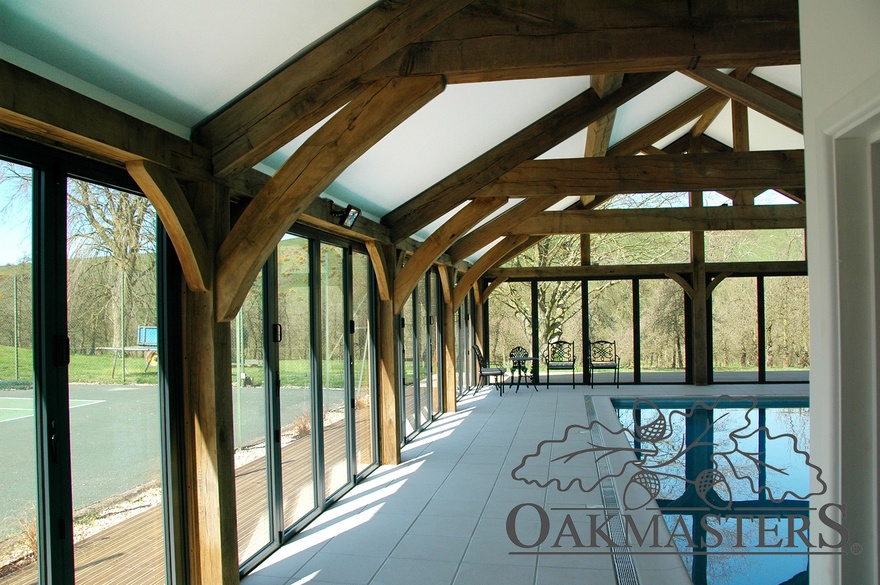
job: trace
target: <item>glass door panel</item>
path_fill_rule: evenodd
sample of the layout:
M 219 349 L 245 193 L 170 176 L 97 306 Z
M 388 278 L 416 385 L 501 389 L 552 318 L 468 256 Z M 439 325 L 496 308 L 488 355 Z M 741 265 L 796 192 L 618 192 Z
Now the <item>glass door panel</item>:
M 430 365 L 431 377 L 432 413 L 436 416 L 442 412 L 441 386 L 440 382 L 442 374 L 440 362 L 440 313 L 438 305 L 438 298 L 440 293 L 438 273 L 431 271 L 429 275 L 429 292 L 428 305 L 429 309 L 428 316 Z
M 234 426 L 236 499 L 239 551 L 239 562 L 243 562 L 272 542 L 273 534 L 269 496 L 269 485 L 267 460 L 267 390 L 264 381 L 263 309 L 262 294 L 262 272 L 254 283 L 241 309 L 231 324 L 231 338 L 233 369 L 232 385 Z
M 668 279 L 659 280 L 643 279 L 639 281 L 640 356 L 641 382 L 685 383 L 685 329 L 684 292 L 678 284 Z
M 414 360 L 418 354 L 414 350 L 414 312 L 411 294 L 407 300 L 401 313 L 403 324 L 401 334 L 402 348 L 402 364 L 403 382 L 402 386 L 403 396 L 403 406 L 402 411 L 404 415 L 402 433 L 403 437 L 408 437 L 414 433 L 417 427 L 415 397 L 415 364 Z
M 626 280 L 614 281 L 590 281 L 586 283 L 588 289 L 589 341 L 607 340 L 616 342 L 617 353 L 620 358 L 620 382 L 633 382 L 634 353 L 633 348 L 633 296 L 632 281 Z M 600 380 L 604 383 L 611 378 L 610 371 L 598 372 L 595 382 Z M 642 353 L 646 350 L 643 344 Z
M 34 389 L 32 327 L 32 181 L 32 169 L 0 160 L 0 237 L 4 243 L 0 250 L 0 360 L 0 443 L 3 447 L 3 455 L 0 459 L 0 519 L 5 519 L 0 525 L 0 576 L 0 583 L 6 583 L 26 572 L 34 582 L 37 578 L 37 533 Z M 15 565 L 22 568 L 18 571 L 9 572 Z
M 316 508 L 312 439 L 311 390 L 312 381 L 311 364 L 311 347 L 309 241 L 304 238 L 286 235 L 277 247 L 278 279 L 278 320 L 282 327 L 282 336 L 278 345 L 279 359 L 281 434 L 281 471 L 284 525 L 287 529 Z
M 575 380 L 579 383 L 582 379 L 584 349 L 582 345 L 582 298 L 580 281 L 539 281 L 537 289 L 539 356 L 547 351 L 549 342 L 559 340 L 573 343 L 573 355 L 575 359 Z M 552 375 L 548 372 L 552 382 L 571 384 L 571 373 L 563 371 L 555 371 Z M 502 358 L 508 358 L 505 353 Z
M 419 384 L 418 397 L 418 425 L 421 429 L 431 420 L 430 397 L 430 380 L 431 372 L 429 368 L 428 353 L 428 321 L 426 287 L 427 275 L 419 281 L 415 293 L 417 307 L 415 317 L 416 328 L 417 362 Z
M 76 582 L 81 585 L 110 583 L 123 574 L 137 574 L 139 583 L 165 583 L 165 565 L 161 474 L 160 407 L 157 370 L 156 216 L 147 199 L 83 181 L 68 180 L 68 314 L 70 346 L 69 384 Z
M 712 344 L 713 376 L 715 382 L 754 382 L 758 381 L 757 292 L 757 282 L 755 278 L 732 278 L 728 277 L 715 287 L 711 295 L 712 319 Z
M 371 356 L 370 281 L 371 276 L 368 257 L 364 254 L 352 253 L 352 277 L 353 291 L 351 308 L 354 331 L 351 344 L 354 367 L 353 379 L 355 404 L 354 418 L 356 461 L 356 473 L 360 473 L 375 462 L 374 443 L 374 428 L 372 410 L 373 399 L 372 384 L 373 377 Z
M 809 380 L 810 357 L 809 352 L 809 295 L 808 278 L 804 276 L 764 277 L 765 319 L 766 377 L 767 381 L 790 381 L 805 382 Z
M 321 290 L 322 308 L 320 313 L 322 320 L 322 407 L 323 459 L 325 490 L 325 497 L 329 497 L 349 482 L 347 425 L 346 372 L 348 365 L 346 349 L 345 288 L 343 274 L 343 248 L 321 243 Z

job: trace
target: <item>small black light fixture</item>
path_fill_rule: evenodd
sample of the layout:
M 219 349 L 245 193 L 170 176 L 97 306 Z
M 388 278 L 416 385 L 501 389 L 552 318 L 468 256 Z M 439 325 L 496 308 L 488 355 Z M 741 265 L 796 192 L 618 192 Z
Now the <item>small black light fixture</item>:
M 344 210 L 334 210 L 330 212 L 332 216 L 340 218 L 339 224 L 344 227 L 351 229 L 360 215 L 361 211 L 360 209 L 349 204 Z

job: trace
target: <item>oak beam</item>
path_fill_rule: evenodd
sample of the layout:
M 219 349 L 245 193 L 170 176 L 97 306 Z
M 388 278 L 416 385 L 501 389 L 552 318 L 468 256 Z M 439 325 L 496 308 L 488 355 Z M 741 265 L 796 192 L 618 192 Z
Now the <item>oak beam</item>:
M 398 388 L 400 370 L 399 353 L 399 317 L 394 313 L 393 299 L 386 300 L 380 299 L 378 305 L 377 343 L 378 419 L 379 458 L 381 464 L 395 465 L 401 462 L 400 443 L 400 420 L 401 412 Z M 380 263 L 390 272 L 397 259 L 397 251 L 393 246 L 382 244 L 378 249 L 383 257 Z M 388 273 L 389 285 L 393 289 L 394 273 Z
M 484 299 L 487 300 L 491 293 L 495 291 L 499 286 L 508 280 L 507 278 L 502 276 L 495 279 L 490 282 L 487 286 L 484 292 Z
M 213 180 L 208 151 L 195 145 L 189 141 L 27 71 L 0 59 L 0 124 L 37 140 L 46 141 L 117 164 L 138 160 L 148 160 L 198 180 Z
M 698 118 L 708 111 L 726 102 L 728 98 L 722 94 L 711 89 L 707 89 L 699 93 L 610 147 L 605 156 L 612 157 L 635 155 L 645 147 L 650 146 L 692 121 Z
M 653 73 L 633 76 L 627 79 L 621 88 L 604 99 L 600 99 L 592 89 L 587 90 L 445 178 L 389 213 L 382 219 L 382 223 L 392 229 L 392 238 L 395 243 L 414 233 L 456 207 L 480 189 L 520 163 L 542 154 L 593 122 L 609 113 L 666 77 L 669 73 Z
M 511 250 L 500 259 L 493 267 L 493 270 L 500 266 L 502 266 L 513 258 L 524 252 L 545 238 L 545 236 L 530 236 L 525 242 Z
M 374 84 L 351 102 L 307 140 L 275 174 L 245 210 L 220 248 L 217 261 L 217 292 L 220 318 L 230 320 L 243 302 L 254 279 L 283 235 L 317 196 L 350 164 L 406 118 L 443 90 L 444 84 L 441 77 L 383 80 Z
M 127 170 L 153 205 L 168 235 L 177 254 L 187 284 L 192 291 L 206 292 L 213 276 L 213 262 L 209 261 L 208 253 L 200 227 L 181 187 L 169 170 L 149 161 L 139 160 L 126 163 Z
M 802 111 L 796 109 L 788 104 L 769 95 L 742 81 L 738 80 L 715 69 L 698 69 L 696 70 L 684 70 L 683 73 L 734 100 L 738 101 L 799 133 L 803 133 L 803 118 Z
M 496 268 L 486 272 L 484 276 L 491 278 L 506 277 L 512 281 L 534 279 L 562 279 L 566 280 L 583 278 L 590 279 L 620 279 L 646 277 L 669 277 L 670 273 L 691 274 L 692 267 L 690 263 L 676 264 L 612 265 L 567 266 L 561 267 L 524 267 Z M 706 263 L 706 273 L 714 275 L 726 273 L 730 275 L 743 276 L 801 276 L 807 274 L 807 261 L 755 261 L 753 262 L 730 262 Z
M 521 0 L 516 2 L 477 2 L 440 25 L 389 63 L 387 69 L 406 75 L 424 75 L 442 73 L 453 83 L 575 75 L 590 75 L 692 68 L 698 63 L 703 67 L 794 64 L 801 62 L 797 2 L 790 0 L 769 4 L 756 0 L 722 4 L 697 1 L 688 3 L 671 0 L 657 0 L 648 11 L 636 0 L 562 0 L 551 2 L 544 0 Z
M 443 300 L 441 305 L 442 315 L 441 321 L 442 329 L 441 341 L 443 370 L 444 374 L 442 378 L 443 388 L 443 410 L 447 413 L 454 413 L 457 409 L 456 401 L 458 376 L 456 374 L 455 347 L 456 340 L 455 329 L 455 321 L 456 313 L 452 303 L 452 290 L 454 286 L 455 270 L 449 267 L 439 266 L 440 279 L 444 290 L 443 295 Z
M 524 162 L 497 179 L 491 189 L 485 190 L 494 196 L 521 197 L 555 195 L 610 194 L 687 191 L 692 189 L 709 190 L 768 188 L 802 188 L 804 184 L 804 156 L 801 150 L 732 153 L 705 153 L 698 156 L 688 155 L 657 155 L 538 160 Z
M 489 214 L 503 206 L 507 200 L 503 198 L 485 198 L 472 201 L 441 226 L 430 236 L 424 242 L 409 259 L 395 280 L 394 297 L 395 314 L 399 314 L 409 296 L 415 288 L 423 275 L 444 251 Z
M 458 309 L 466 297 L 469 289 L 478 282 L 481 277 L 509 252 L 522 244 L 528 240 L 528 236 L 514 236 L 505 238 L 480 257 L 473 265 L 459 280 L 454 289 L 453 304 L 453 309 Z
M 384 255 L 380 248 L 381 244 L 373 240 L 367 240 L 365 244 L 367 251 L 372 263 L 377 285 L 378 294 L 381 301 L 392 301 L 392 289 L 393 276 L 391 273 L 390 267 L 386 264 Z
M 608 209 L 600 210 L 568 210 L 560 212 L 544 212 L 522 222 L 510 230 L 509 234 L 539 235 L 596 233 L 623 233 L 705 231 L 805 228 L 806 207 L 798 205 L 761 205 L 757 206 L 728 206 L 697 208 Z
M 185 520 L 189 555 L 189 582 L 198 584 L 239 585 L 239 571 L 235 487 L 234 440 L 230 330 L 228 323 L 218 323 L 214 291 L 200 292 L 184 288 L 181 315 L 183 364 L 184 438 L 187 512 Z M 208 249 L 215 252 L 229 228 L 229 198 L 224 187 L 209 182 L 195 184 L 192 195 L 193 211 L 203 231 Z
M 360 77 L 391 55 L 419 38 L 432 28 L 468 4 L 472 0 L 398 0 L 380 3 L 327 38 L 195 131 L 195 140 L 212 150 L 215 174 L 224 177 L 231 177 L 253 166 L 354 98 L 364 89 Z
M 543 211 L 561 200 L 565 197 L 559 194 L 558 196 L 536 197 L 518 203 L 489 222 L 470 232 L 449 248 L 448 253 L 454 262 L 459 262 L 470 256 L 504 235 L 508 231 L 526 218 Z

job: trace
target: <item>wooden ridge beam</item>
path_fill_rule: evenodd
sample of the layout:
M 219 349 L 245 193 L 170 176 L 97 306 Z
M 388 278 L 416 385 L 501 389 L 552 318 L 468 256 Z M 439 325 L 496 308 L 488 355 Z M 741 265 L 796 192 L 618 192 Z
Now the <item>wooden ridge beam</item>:
M 188 287 L 193 291 L 206 292 L 213 277 L 213 264 L 210 260 L 204 238 L 193 211 L 181 187 L 169 170 L 149 161 L 139 160 L 126 163 L 127 170 L 153 205 L 168 235 L 177 254 Z
M 687 3 L 670 0 L 657 0 L 648 11 L 638 0 L 520 0 L 516 2 L 477 1 L 427 34 L 423 39 L 389 60 L 384 69 L 406 75 L 445 74 L 451 83 L 488 81 L 570 75 L 590 75 L 692 68 L 697 62 L 703 67 L 730 67 L 800 63 L 800 42 L 797 1 L 789 0 L 769 4 L 760 0 L 721 4 L 697 0 Z
M 751 85 L 738 80 L 715 69 L 699 69 L 695 70 L 684 70 L 683 73 L 734 100 L 740 102 L 797 132 L 803 134 L 803 116 L 801 111 L 784 102 L 769 95 Z
M 524 221 L 510 231 L 510 235 L 519 234 L 536 235 L 598 233 L 629 233 L 769 229 L 796 229 L 805 227 L 806 208 L 799 205 L 761 205 L 757 206 L 730 206 L 695 208 L 608 209 L 600 210 L 572 210 L 560 212 L 544 212 Z
M 466 297 L 470 288 L 478 282 L 481 277 L 509 252 L 524 243 L 528 240 L 528 236 L 511 236 L 505 238 L 480 257 L 473 265 L 459 280 L 455 287 L 453 297 L 453 308 L 457 310 Z
M 250 168 L 357 96 L 365 88 L 359 77 L 397 51 L 418 39 L 432 28 L 468 4 L 472 0 L 397 0 L 378 4 L 321 42 L 195 131 L 195 140 L 212 150 L 215 174 L 230 178 Z
M 651 73 L 628 77 L 621 88 L 604 99 L 599 99 L 594 90 L 589 89 L 456 171 L 383 217 L 382 223 L 392 229 L 392 241 L 398 242 L 450 211 L 501 175 L 523 162 L 541 154 L 568 138 L 594 121 L 601 118 L 666 77 L 670 73 Z
M 406 118 L 444 89 L 442 77 L 415 78 L 378 81 L 351 102 L 307 140 L 277 172 L 245 210 L 221 246 L 217 258 L 217 306 L 219 319 L 230 320 L 235 316 L 259 271 L 283 235 L 317 196 L 350 164 Z
M 498 209 L 506 203 L 506 198 L 486 198 L 472 201 L 441 226 L 430 236 L 425 241 L 408 260 L 395 279 L 394 296 L 394 306 L 395 314 L 399 314 L 403 307 L 408 297 L 416 287 L 420 279 L 428 269 L 446 249 L 487 215 Z
M 543 211 L 564 198 L 564 196 L 557 196 L 537 197 L 521 201 L 489 222 L 467 234 L 449 248 L 448 253 L 454 262 L 459 262 L 493 242 L 526 218 Z
M 610 194 L 735 189 L 800 188 L 804 186 L 804 156 L 801 150 L 769 151 L 690 154 L 646 155 L 642 156 L 536 160 L 525 162 L 498 178 L 487 194 L 512 198 L 557 195 Z

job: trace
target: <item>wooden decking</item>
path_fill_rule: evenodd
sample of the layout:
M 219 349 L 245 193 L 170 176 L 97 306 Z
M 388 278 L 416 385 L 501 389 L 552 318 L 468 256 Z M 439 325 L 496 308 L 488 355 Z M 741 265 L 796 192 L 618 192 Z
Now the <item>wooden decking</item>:
M 161 585 L 166 582 L 165 571 L 163 516 L 161 507 L 154 507 L 83 540 L 75 545 L 76 585 Z M 262 457 L 236 469 L 236 490 L 239 550 L 251 556 L 270 541 L 268 518 L 266 459 Z M 285 507 L 291 507 L 295 510 L 312 510 L 315 502 L 297 502 L 299 494 L 312 494 L 311 442 L 307 438 L 295 440 L 282 448 L 282 478 Z M 344 460 L 344 425 L 341 421 L 325 427 L 325 444 L 333 450 L 326 453 L 327 461 Z M 11 574 L 0 578 L 0 585 L 37 585 L 39 581 L 37 563 L 32 563 Z M 369 417 L 358 417 L 358 436 L 369 431 Z

